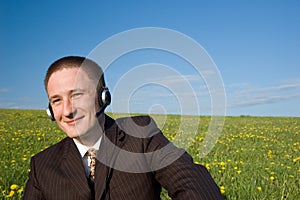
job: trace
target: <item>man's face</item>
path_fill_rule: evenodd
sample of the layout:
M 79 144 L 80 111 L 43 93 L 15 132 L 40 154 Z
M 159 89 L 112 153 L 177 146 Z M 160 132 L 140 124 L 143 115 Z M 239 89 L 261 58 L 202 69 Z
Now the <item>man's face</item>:
M 95 134 L 99 134 L 99 127 L 98 120 L 95 115 L 97 107 L 95 107 L 96 99 L 96 86 L 95 82 L 90 79 L 86 73 L 79 68 L 73 67 L 75 68 L 66 68 L 59 71 L 55 72 L 50 76 L 47 87 L 48 96 L 52 107 L 55 119 L 60 128 L 71 138 L 91 138 L 95 137 Z

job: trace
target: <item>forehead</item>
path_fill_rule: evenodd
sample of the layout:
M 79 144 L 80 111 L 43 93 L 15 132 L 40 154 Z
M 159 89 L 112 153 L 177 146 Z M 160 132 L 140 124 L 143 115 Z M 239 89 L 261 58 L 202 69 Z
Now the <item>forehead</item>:
M 50 76 L 47 87 L 48 93 L 49 95 L 53 93 L 65 92 L 79 88 L 80 89 L 94 89 L 96 85 L 96 82 L 91 79 L 87 74 L 87 73 L 79 68 L 73 67 L 75 68 L 65 68 L 61 70 L 55 72 Z

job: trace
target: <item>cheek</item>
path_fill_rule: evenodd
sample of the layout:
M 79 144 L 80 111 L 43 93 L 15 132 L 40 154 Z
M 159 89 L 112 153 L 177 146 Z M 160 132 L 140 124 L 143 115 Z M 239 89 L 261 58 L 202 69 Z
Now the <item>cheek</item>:
M 59 107 L 53 107 L 52 110 L 53 108 L 53 112 L 55 119 L 59 121 L 62 115 L 62 109 Z
M 96 107 L 95 106 L 95 102 L 90 100 L 88 100 L 86 101 L 79 102 L 75 104 L 74 103 L 74 107 L 78 109 L 80 109 L 80 108 L 88 112 L 96 112 L 94 111 L 98 108 Z

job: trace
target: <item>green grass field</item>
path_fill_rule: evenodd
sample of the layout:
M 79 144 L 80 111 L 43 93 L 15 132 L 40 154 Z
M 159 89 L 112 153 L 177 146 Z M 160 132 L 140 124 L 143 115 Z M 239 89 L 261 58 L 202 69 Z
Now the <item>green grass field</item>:
M 289 199 L 293 200 L 300 199 L 300 118 L 274 117 L 226 117 L 224 128 L 222 134 L 211 152 L 205 157 L 200 159 L 199 154 L 199 147 L 205 136 L 210 121 L 210 117 L 201 116 L 197 136 L 180 141 L 184 147 L 184 143 L 188 142 L 188 148 L 185 149 L 193 156 L 195 162 L 206 166 L 220 187 L 225 199 L 239 199 L 243 200 L 247 199 Z M 46 115 L 44 111 L 18 110 L 10 110 L 0 109 L 0 143 L 1 147 L 0 156 L 0 197 L 4 199 L 21 199 L 29 168 L 30 157 L 65 137 L 64 133 L 58 129 L 55 123 L 51 122 Z M 171 140 L 173 140 L 180 123 L 180 116 L 173 115 L 169 115 L 163 118 L 167 121 L 162 128 L 165 135 Z M 198 123 L 198 117 L 190 117 L 190 124 Z M 168 199 L 166 193 L 162 194 L 162 199 Z M 163 116 L 154 116 L 155 120 Z

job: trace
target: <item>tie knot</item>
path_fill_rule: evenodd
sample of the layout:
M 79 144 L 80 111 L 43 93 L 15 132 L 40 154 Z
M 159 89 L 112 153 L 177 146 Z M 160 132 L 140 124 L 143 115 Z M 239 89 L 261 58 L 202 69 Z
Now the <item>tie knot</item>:
M 87 155 L 92 158 L 95 158 L 96 156 L 97 150 L 93 148 L 91 148 L 87 151 Z

